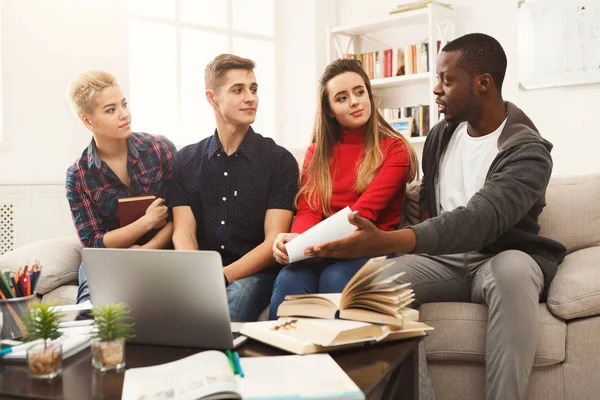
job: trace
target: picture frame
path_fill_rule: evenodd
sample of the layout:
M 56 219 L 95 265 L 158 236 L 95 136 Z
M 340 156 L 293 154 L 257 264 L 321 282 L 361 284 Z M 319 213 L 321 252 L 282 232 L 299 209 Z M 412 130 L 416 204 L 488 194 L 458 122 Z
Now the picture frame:
M 407 138 L 411 138 L 414 124 L 414 120 L 411 116 L 406 118 L 394 119 L 387 121 L 391 127 L 400 133 Z

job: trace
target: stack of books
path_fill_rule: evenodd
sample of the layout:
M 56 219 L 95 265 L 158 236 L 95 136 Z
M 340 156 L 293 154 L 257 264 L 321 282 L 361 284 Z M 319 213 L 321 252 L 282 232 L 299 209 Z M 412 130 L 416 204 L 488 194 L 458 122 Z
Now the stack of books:
M 434 328 L 418 321 L 419 315 L 418 311 L 408 307 L 415 297 L 409 283 L 395 283 L 404 273 L 400 273 L 384 278 L 381 273 L 391 267 L 395 262 L 384 257 L 377 257 L 369 260 L 347 284 L 342 293 L 332 294 L 312 294 L 287 296 L 278 309 L 279 320 L 262 322 L 246 323 L 241 331 L 242 334 L 259 341 L 296 354 L 306 354 L 324 352 L 371 343 L 422 336 Z

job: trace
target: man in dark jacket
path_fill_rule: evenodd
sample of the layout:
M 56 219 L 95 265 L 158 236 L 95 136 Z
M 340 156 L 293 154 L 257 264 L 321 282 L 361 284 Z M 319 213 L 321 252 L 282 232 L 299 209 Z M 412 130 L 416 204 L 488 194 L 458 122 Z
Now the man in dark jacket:
M 546 294 L 557 267 L 565 255 L 565 248 L 561 244 L 539 235 L 538 217 L 545 205 L 545 191 L 552 172 L 551 144 L 541 137 L 532 121 L 515 105 L 502 99 L 501 90 L 507 63 L 503 47 L 493 38 L 483 34 L 468 34 L 452 41 L 444 47 L 437 60 L 438 84 L 433 88 L 440 111 L 446 119 L 433 127 L 424 146 L 423 157 L 424 174 L 420 192 L 421 223 L 399 231 L 381 232 L 366 219 L 350 216 L 351 222 L 358 227 L 357 231 L 344 239 L 305 249 L 308 255 L 341 258 L 357 257 L 370 254 L 411 253 L 397 258 L 395 265 L 385 272 L 390 274 L 407 271 L 400 281 L 412 282 L 416 296 L 415 307 L 427 302 L 474 302 L 488 304 L 489 314 L 486 341 L 486 399 L 524 399 L 538 341 L 539 329 L 538 303 Z

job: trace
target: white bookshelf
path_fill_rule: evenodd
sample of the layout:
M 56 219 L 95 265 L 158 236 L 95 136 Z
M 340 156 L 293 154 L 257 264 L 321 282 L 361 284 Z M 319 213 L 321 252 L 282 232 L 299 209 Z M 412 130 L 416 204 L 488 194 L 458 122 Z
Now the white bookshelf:
M 441 48 L 454 37 L 453 11 L 451 7 L 436 3 L 431 3 L 426 8 L 385 16 L 379 20 L 367 22 L 363 24 L 333 27 L 328 30 L 328 53 L 329 61 L 343 57 L 346 53 L 362 53 L 368 51 L 374 51 L 392 48 L 399 48 L 419 42 L 428 41 L 429 57 L 428 63 L 429 71 L 418 73 L 371 80 L 371 85 L 374 92 L 382 101 L 381 108 L 394 108 L 415 106 L 419 104 L 429 105 L 429 123 L 431 128 L 438 120 L 438 109 L 432 92 L 437 82 L 436 73 L 437 54 L 435 50 L 437 46 L 437 41 L 441 41 Z M 399 32 L 408 29 L 418 40 L 407 39 L 405 35 Z M 421 143 L 425 142 L 425 137 L 414 137 L 409 139 L 414 143 Z M 402 104 L 393 103 L 391 99 L 402 99 Z M 427 101 L 419 101 L 416 97 Z
M 424 73 L 412 74 L 406 75 L 375 79 L 371 79 L 371 84 L 372 88 L 387 88 L 396 86 L 400 86 L 413 84 L 426 83 L 429 79 L 429 73 Z

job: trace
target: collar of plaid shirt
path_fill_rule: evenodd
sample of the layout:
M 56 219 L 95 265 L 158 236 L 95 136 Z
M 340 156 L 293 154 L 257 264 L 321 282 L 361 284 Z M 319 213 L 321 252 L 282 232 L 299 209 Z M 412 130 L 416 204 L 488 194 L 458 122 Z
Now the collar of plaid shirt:
M 128 148 L 129 151 L 134 158 L 139 158 L 139 151 L 146 152 L 148 149 L 146 145 L 138 138 L 133 134 L 126 139 Z M 101 163 L 102 161 L 98 155 L 95 140 L 92 138 L 87 150 L 88 158 L 88 169 L 91 169 L 92 165 L 95 165 L 99 170 L 101 167 Z

